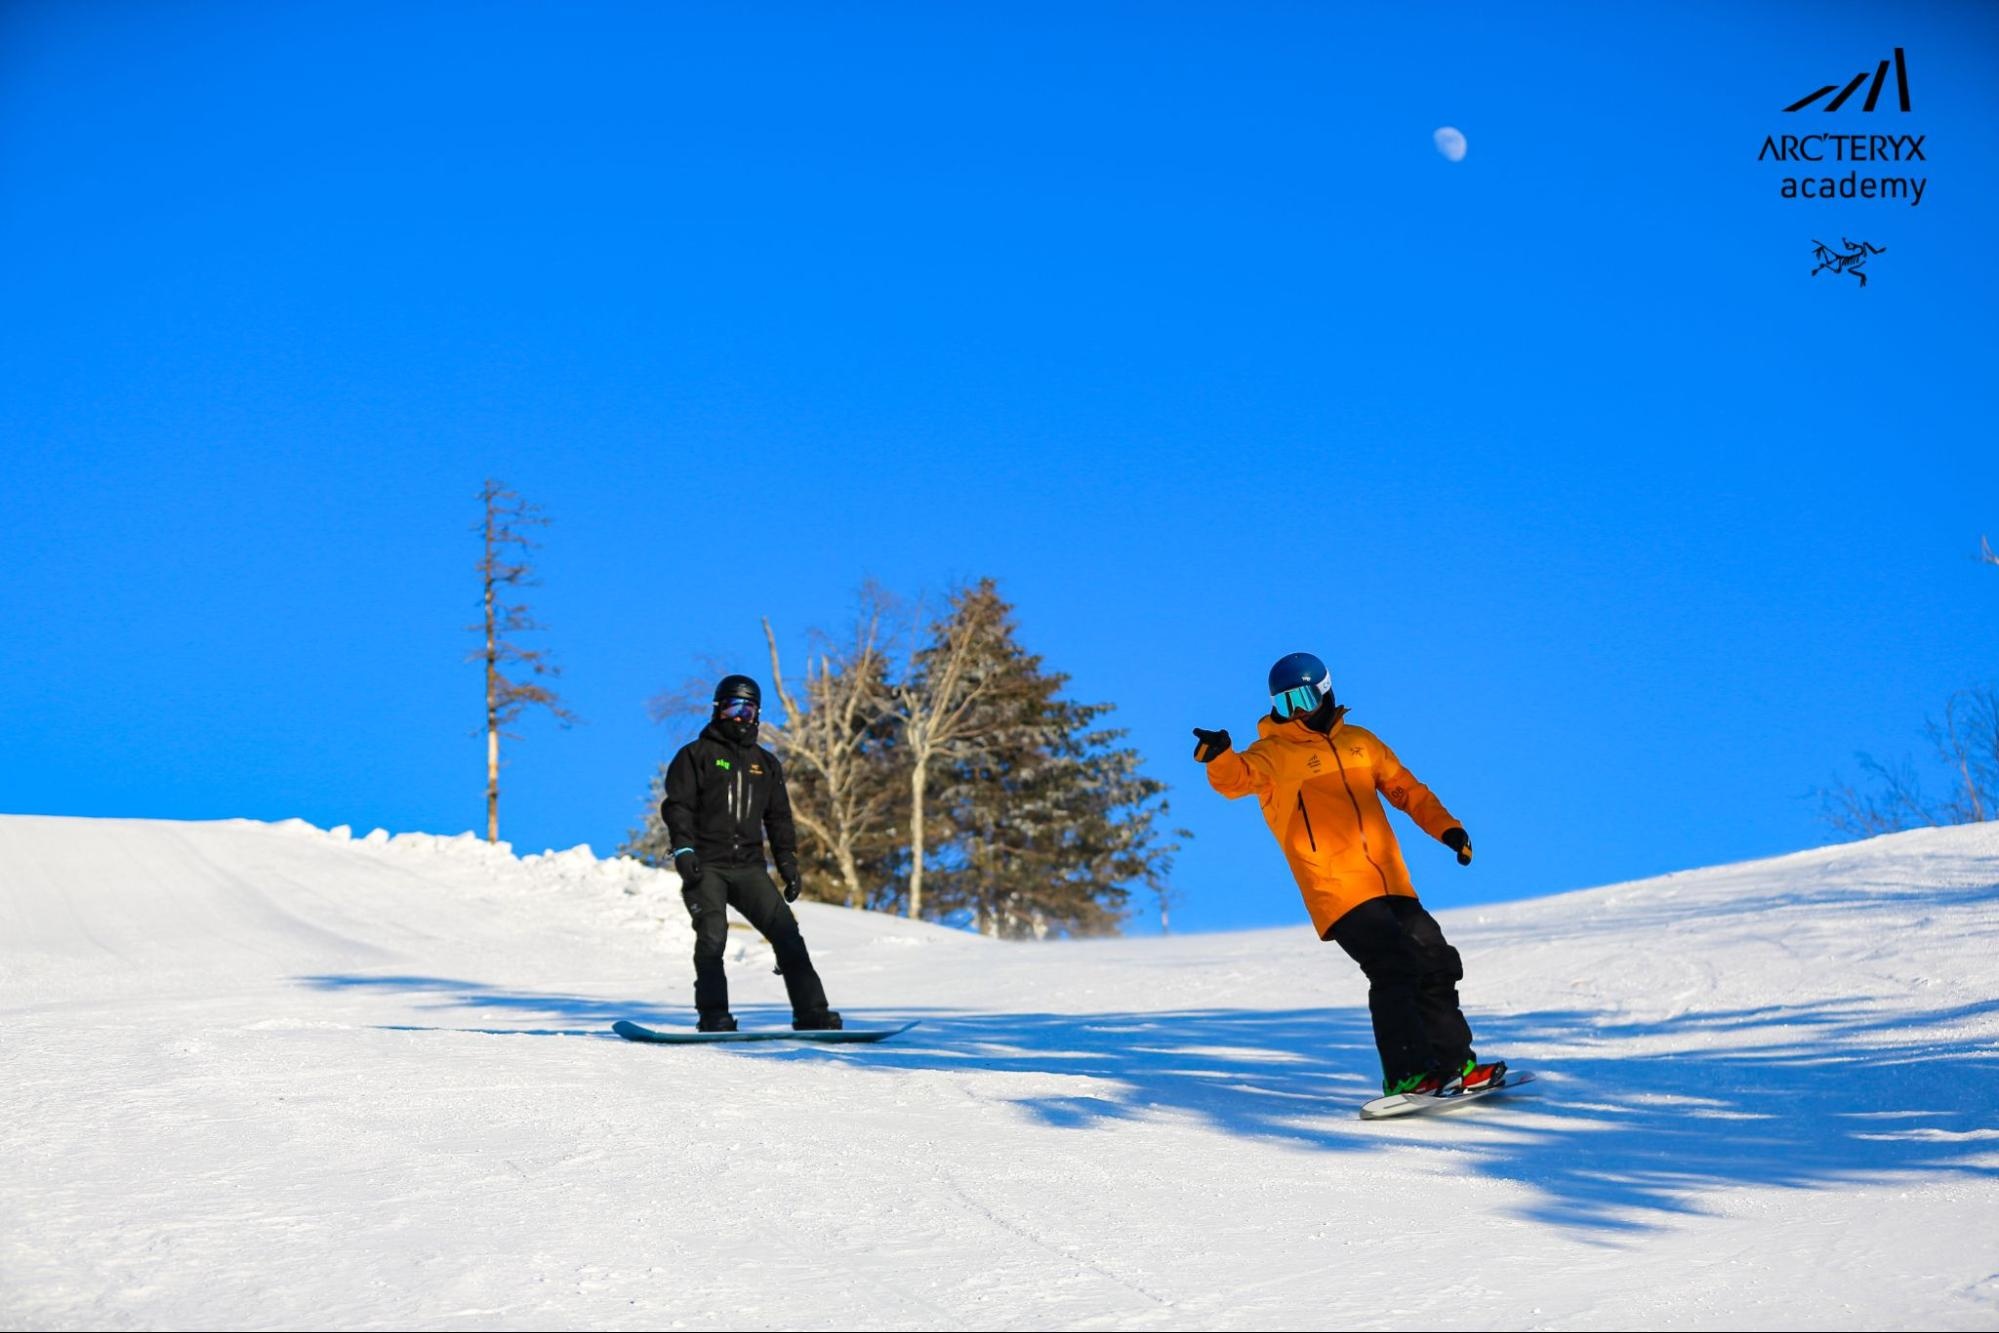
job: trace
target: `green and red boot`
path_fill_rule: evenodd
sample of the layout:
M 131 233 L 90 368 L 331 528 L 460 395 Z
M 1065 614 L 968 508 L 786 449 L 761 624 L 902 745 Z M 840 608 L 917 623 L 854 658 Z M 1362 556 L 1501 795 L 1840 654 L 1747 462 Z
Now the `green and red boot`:
M 1459 1077 L 1460 1091 L 1468 1093 L 1480 1091 L 1503 1084 L 1507 1068 L 1504 1060 L 1481 1063 L 1468 1059 Z
M 1384 1096 L 1407 1095 L 1432 1096 L 1447 1095 L 1455 1090 L 1455 1078 L 1446 1076 L 1439 1072 L 1432 1071 L 1411 1075 L 1399 1079 L 1384 1079 Z

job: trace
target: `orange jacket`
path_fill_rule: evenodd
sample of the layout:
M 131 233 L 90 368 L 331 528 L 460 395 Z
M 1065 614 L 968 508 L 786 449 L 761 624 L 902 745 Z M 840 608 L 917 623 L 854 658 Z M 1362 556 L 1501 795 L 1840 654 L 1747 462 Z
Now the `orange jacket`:
M 1404 768 L 1391 749 L 1369 731 L 1337 720 L 1327 734 L 1309 730 L 1300 718 L 1280 722 L 1267 714 L 1259 724 L 1259 739 L 1243 752 L 1226 752 L 1206 766 L 1210 784 L 1225 797 L 1258 796 L 1265 819 L 1282 848 L 1320 937 L 1326 938 L 1339 917 L 1366 899 L 1386 894 L 1416 896 L 1396 838 L 1378 796 L 1383 795 L 1435 838 L 1458 824 L 1432 792 Z

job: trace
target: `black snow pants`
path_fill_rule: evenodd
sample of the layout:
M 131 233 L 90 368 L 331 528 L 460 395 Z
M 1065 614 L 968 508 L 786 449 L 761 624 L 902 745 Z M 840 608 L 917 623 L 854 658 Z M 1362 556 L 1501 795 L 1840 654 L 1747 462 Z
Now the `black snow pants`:
M 1460 1007 L 1456 984 L 1463 976 L 1461 957 L 1446 941 L 1439 925 L 1414 897 L 1391 895 L 1368 900 L 1344 914 L 1332 927 L 1329 935 L 1361 966 L 1370 983 L 1369 1002 L 1375 1038 L 1387 1085 L 1431 1070 L 1454 1076 L 1473 1058 L 1472 1033 Z
M 724 964 L 728 930 L 726 907 L 733 906 L 773 945 L 796 1019 L 825 1012 L 828 1001 L 792 911 L 762 865 L 740 866 L 704 865 L 694 885 L 683 887 L 683 897 L 694 926 L 695 1005 L 703 1017 L 725 1015 L 729 1011 L 728 988 Z

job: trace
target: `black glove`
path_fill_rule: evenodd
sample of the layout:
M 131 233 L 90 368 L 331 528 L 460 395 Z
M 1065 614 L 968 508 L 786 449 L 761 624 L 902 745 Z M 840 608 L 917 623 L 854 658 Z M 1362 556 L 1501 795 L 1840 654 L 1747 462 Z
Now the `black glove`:
M 1462 866 L 1467 866 L 1472 862 L 1473 851 L 1468 835 L 1462 827 L 1452 827 L 1443 833 L 1440 840 L 1457 855 L 1457 861 Z
M 802 881 L 795 870 L 784 876 L 784 884 L 783 895 L 786 903 L 796 903 L 802 891 Z
M 1194 727 L 1193 732 L 1197 739 L 1197 744 L 1193 757 L 1203 764 L 1209 763 L 1232 750 L 1232 740 L 1227 730 L 1207 730 Z
M 673 859 L 674 865 L 681 877 L 684 885 L 691 887 L 699 878 L 701 869 L 699 858 L 692 849 L 685 849 L 676 854 Z

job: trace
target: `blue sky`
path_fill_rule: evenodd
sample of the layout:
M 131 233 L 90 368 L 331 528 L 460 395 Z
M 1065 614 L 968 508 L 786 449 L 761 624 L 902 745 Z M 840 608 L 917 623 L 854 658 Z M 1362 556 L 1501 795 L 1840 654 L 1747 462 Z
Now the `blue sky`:
M 1410 830 L 1411 869 L 1432 906 L 1519 897 L 1823 842 L 1813 791 L 1865 752 L 1900 756 L 1951 689 L 1999 678 L 1999 571 L 1974 561 L 1980 532 L 1999 534 L 1992 232 L 1999 12 L 1973 5 L 1259 7 L 7 4 L 0 16 L 0 523 L 0 810 L 189 818 L 244 816 L 452 832 L 482 824 L 480 677 L 467 662 L 479 481 L 501 476 L 552 516 L 534 602 L 584 727 L 530 724 L 509 752 L 502 832 L 521 847 L 617 844 L 681 731 L 649 722 L 645 702 L 714 655 L 762 676 L 761 615 L 796 649 L 808 625 L 840 623 L 866 577 L 913 595 L 990 573 L 1019 605 L 1023 636 L 1088 699 L 1112 701 L 1195 837 L 1179 860 L 1177 925 L 1210 928 L 1302 921 L 1294 890 L 1255 810 L 1214 797 L 1187 756 L 1193 724 L 1251 733 L 1271 660 L 1307 648 L 1330 661 L 1339 693 L 1463 819 L 1480 854 L 1469 872 Z M 1927 134 L 1923 204 L 1783 201 L 1760 144 L 1797 128 Z M 1784 104 L 1886 57 L 1906 48 L 1914 110 L 1781 114 Z M 1879 244 L 1868 283 L 1810 271 L 1814 239 Z M 1470 140 L 1454 165 L 1430 141 L 1448 123 Z

